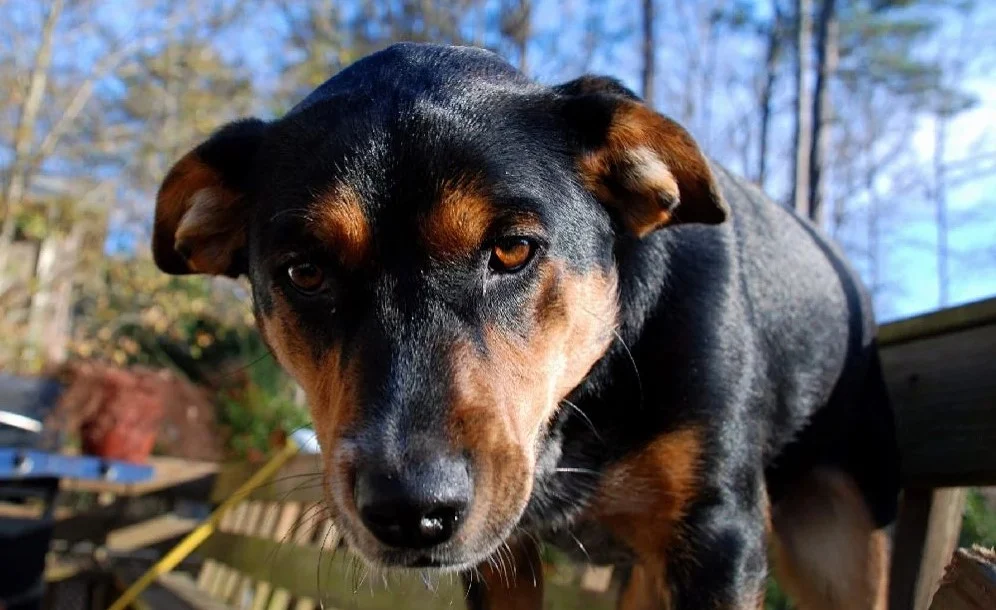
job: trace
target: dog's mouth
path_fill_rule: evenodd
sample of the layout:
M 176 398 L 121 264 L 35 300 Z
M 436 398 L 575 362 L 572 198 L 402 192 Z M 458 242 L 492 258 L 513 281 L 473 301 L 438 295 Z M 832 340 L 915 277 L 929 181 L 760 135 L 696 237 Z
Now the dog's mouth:
M 525 510 L 532 487 L 532 472 L 521 472 L 522 476 L 510 477 L 515 483 L 496 485 L 485 477 L 478 478 L 470 501 L 461 515 L 455 519 L 452 533 L 443 538 L 422 539 L 415 531 L 400 531 L 415 529 L 419 524 L 400 515 L 387 526 L 379 521 L 386 514 L 372 516 L 369 512 L 369 501 L 355 475 L 347 474 L 352 468 L 344 463 L 333 460 L 328 471 L 341 473 L 339 477 L 327 477 L 340 482 L 326 487 L 326 502 L 344 540 L 352 552 L 371 567 L 428 570 L 451 572 L 465 571 L 481 564 L 498 551 L 515 530 Z
M 443 572 L 462 572 L 470 569 L 482 563 L 500 547 L 500 543 L 493 549 L 486 552 L 470 553 L 439 551 L 431 552 L 398 550 L 390 549 L 379 552 L 373 559 L 360 552 L 365 560 L 380 567 L 388 568 L 429 570 L 437 570 Z

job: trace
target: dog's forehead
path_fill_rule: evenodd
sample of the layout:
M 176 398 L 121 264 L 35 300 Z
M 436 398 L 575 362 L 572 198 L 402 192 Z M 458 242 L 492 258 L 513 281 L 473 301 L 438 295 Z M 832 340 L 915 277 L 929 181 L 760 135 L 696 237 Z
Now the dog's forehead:
M 330 99 L 346 94 L 365 96 L 373 107 L 381 107 L 400 98 L 418 98 L 435 97 L 452 98 L 475 93 L 472 89 L 503 84 L 510 86 L 535 86 L 521 73 L 495 53 L 479 48 L 413 43 L 398 43 L 358 61 L 326 81 L 291 110 L 289 116 L 305 110 Z
M 259 214 L 263 220 L 283 215 L 287 210 L 305 211 L 307 217 L 344 225 L 321 231 L 329 235 L 358 234 L 354 227 L 369 226 L 365 233 L 378 243 L 390 238 L 408 239 L 414 230 L 440 251 L 471 251 L 498 222 L 525 210 L 544 223 L 577 207 L 582 199 L 573 174 L 574 162 L 558 138 L 556 113 L 536 110 L 554 96 L 551 89 L 532 83 L 498 56 L 479 49 L 399 44 L 353 65 L 323 85 L 284 118 L 274 124 L 261 155 L 263 193 Z

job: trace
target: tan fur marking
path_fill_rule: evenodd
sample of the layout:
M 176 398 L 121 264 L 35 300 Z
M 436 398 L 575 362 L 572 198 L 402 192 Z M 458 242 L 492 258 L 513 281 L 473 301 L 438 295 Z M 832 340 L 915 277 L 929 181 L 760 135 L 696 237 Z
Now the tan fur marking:
M 522 511 L 531 492 L 536 440 L 566 395 L 581 381 L 611 342 L 617 307 L 615 277 L 571 275 L 561 268 L 551 266 L 540 271 L 547 275 L 534 296 L 533 309 L 534 326 L 524 337 L 492 327 L 486 330 L 487 354 L 481 354 L 472 345 L 460 345 L 455 349 L 451 425 L 454 446 L 467 448 L 475 458 L 475 502 L 461 535 L 481 535 L 509 525 Z
M 494 206 L 471 184 L 447 184 L 443 188 L 438 201 L 423 220 L 422 227 L 422 235 L 431 255 L 440 260 L 453 260 L 471 255 L 479 249 L 495 214 Z
M 643 450 L 618 464 L 606 473 L 593 505 L 592 516 L 603 523 L 621 540 L 632 548 L 646 568 L 663 571 L 668 552 L 673 552 L 679 547 L 677 525 L 685 515 L 699 488 L 699 469 L 703 451 L 701 433 L 697 428 L 685 428 L 659 437 Z
M 245 214 L 237 209 L 241 198 L 238 193 L 224 187 L 218 173 L 199 159 L 195 152 L 190 152 L 175 164 L 164 181 L 157 196 L 157 200 L 153 248 L 157 261 L 166 271 L 174 273 L 188 271 L 213 274 L 224 274 L 230 267 L 234 253 L 245 245 Z M 190 254 L 185 258 L 180 255 L 181 250 Z
M 599 200 L 615 208 L 630 231 L 641 237 L 658 228 L 676 221 L 718 223 L 725 218 L 726 208 L 720 198 L 708 163 L 689 134 L 676 123 L 658 114 L 641 103 L 627 101 L 621 102 L 615 113 L 603 147 L 585 155 L 578 161 L 584 184 Z
M 363 209 L 359 195 L 351 188 L 345 185 L 337 185 L 315 201 L 311 215 L 313 228 L 318 235 L 338 253 L 341 263 L 349 268 L 358 268 L 370 254 L 372 237 L 369 221 Z
M 620 594 L 617 610 L 667 610 L 671 609 L 670 593 L 667 588 L 664 579 L 664 574 L 660 566 L 650 567 L 637 563 L 632 568 L 628 579 Z
M 680 192 L 676 179 L 668 166 L 654 150 L 646 146 L 639 146 L 627 152 L 629 168 L 629 174 L 625 180 L 632 189 L 649 189 L 659 192 L 667 201 L 679 202 Z
M 315 357 L 310 339 L 302 334 L 297 316 L 279 294 L 273 294 L 274 307 L 270 315 L 259 319 L 260 330 L 280 363 L 296 380 L 306 393 L 313 423 L 322 451 L 324 473 L 323 482 L 344 488 L 349 485 L 349 465 L 339 460 L 341 439 L 356 419 L 358 408 L 358 386 L 361 372 L 358 359 L 343 360 L 341 351 L 334 347 L 319 358 Z M 333 512 L 336 506 L 331 500 L 326 506 Z
M 838 471 L 822 470 L 813 473 L 786 497 L 780 500 L 773 510 L 774 534 L 772 548 L 772 558 L 779 582 L 802 610 L 885 610 L 887 606 L 888 572 L 888 542 L 884 532 L 877 529 L 853 479 Z

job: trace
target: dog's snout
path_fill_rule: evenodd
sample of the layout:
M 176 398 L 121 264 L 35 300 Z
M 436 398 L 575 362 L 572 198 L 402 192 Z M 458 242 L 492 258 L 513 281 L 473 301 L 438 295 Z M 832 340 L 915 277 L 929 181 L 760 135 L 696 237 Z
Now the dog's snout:
M 390 547 L 406 549 L 425 549 L 445 543 L 455 535 L 471 503 L 473 490 L 469 470 L 465 461 L 452 458 L 442 458 L 405 467 L 395 473 L 371 470 L 358 472 L 354 492 L 357 509 L 364 524 L 377 539 Z

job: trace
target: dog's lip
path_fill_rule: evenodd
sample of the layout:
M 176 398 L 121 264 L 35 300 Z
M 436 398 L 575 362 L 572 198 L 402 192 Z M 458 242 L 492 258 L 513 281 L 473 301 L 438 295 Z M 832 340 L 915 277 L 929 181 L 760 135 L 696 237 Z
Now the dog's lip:
M 376 563 L 383 567 L 407 569 L 436 569 L 444 571 L 462 571 L 479 563 L 464 557 L 457 557 L 444 552 L 411 551 L 397 550 L 392 550 L 381 551 L 376 558 Z

